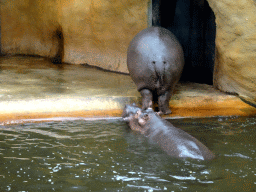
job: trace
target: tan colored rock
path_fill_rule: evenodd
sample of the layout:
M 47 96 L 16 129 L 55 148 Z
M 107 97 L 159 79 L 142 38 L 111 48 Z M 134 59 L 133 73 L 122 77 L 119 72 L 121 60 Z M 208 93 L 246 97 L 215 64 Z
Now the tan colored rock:
M 250 0 L 241 0 L 237 1 L 231 0 L 208 0 L 210 6 L 215 13 L 217 29 L 216 36 L 216 57 L 214 77 L 214 86 L 225 92 L 236 93 L 241 97 L 250 102 L 256 104 L 256 13 L 256 1 Z
M 21 1 L 15 0 L 17 1 L 3 1 L 1 5 L 1 38 L 2 52 L 5 54 L 20 54 L 37 55 L 49 57 L 53 57 L 56 53 L 58 44 L 55 34 L 56 29 L 58 26 L 57 18 L 58 18 L 57 12 L 55 10 L 56 5 L 54 1 L 50 1 L 47 4 L 43 2 L 38 0 L 32 1 L 27 0 Z
M 2 52 L 5 54 L 17 54 L 38 55 L 48 57 L 55 57 L 62 43 L 58 39 L 57 32 L 62 31 L 64 42 L 63 62 L 78 64 L 86 63 L 92 65 L 115 71 L 128 72 L 126 64 L 126 53 L 128 45 L 131 40 L 138 32 L 147 27 L 148 4 L 149 0 L 124 0 L 120 1 L 104 0 L 61 0 L 57 1 L 53 0 L 46 1 L 38 0 L 14 0 L 10 1 L 3 1 L 1 6 L 2 28 Z

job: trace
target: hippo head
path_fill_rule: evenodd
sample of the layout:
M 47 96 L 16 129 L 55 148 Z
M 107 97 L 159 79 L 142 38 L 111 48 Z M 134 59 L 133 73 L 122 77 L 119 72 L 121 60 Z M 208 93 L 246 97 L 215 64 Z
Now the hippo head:
M 128 123 L 131 129 L 137 131 L 141 132 L 143 135 L 147 129 L 145 127 L 146 124 L 148 119 L 149 119 L 149 115 L 153 113 L 154 115 L 154 112 L 152 108 L 148 108 L 147 110 L 143 110 L 134 104 L 130 105 L 126 105 L 122 114 L 122 117 L 124 121 Z

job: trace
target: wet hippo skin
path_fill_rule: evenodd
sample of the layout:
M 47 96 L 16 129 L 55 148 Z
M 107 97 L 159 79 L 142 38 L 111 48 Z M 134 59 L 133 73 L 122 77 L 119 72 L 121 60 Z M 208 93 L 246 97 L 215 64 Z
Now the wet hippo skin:
M 175 127 L 170 123 L 162 118 L 150 108 L 144 111 L 140 108 L 135 105 L 126 105 L 123 112 L 122 117 L 129 125 L 132 130 L 138 131 L 147 137 L 151 141 L 158 144 L 161 148 L 163 150 L 169 155 L 173 157 L 180 158 L 189 158 L 201 160 L 212 160 L 215 156 L 207 147 L 195 138 L 184 131 L 180 129 Z
M 130 75 L 133 80 L 137 86 L 138 91 L 142 94 L 142 109 L 152 108 L 154 100 L 158 105 L 159 111 L 165 114 L 171 113 L 171 110 L 169 108 L 169 101 L 176 83 L 179 81 L 183 68 L 184 64 L 184 56 L 182 48 L 176 37 L 168 30 L 164 28 L 160 27 L 150 27 L 143 30 L 136 35 L 130 43 L 127 54 L 127 64 Z

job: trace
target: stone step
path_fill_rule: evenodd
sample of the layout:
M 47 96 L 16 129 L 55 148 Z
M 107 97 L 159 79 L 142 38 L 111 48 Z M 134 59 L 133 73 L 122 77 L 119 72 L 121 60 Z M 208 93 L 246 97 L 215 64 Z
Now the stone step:
M 0 65 L 1 69 L 0 78 L 1 82 L 0 93 L 0 123 L 4 124 L 9 123 L 33 121 L 40 119 L 43 121 L 55 119 L 80 118 L 106 118 L 120 117 L 125 104 L 137 103 L 140 107 L 141 101 L 141 97 L 129 75 L 116 73 L 102 70 L 84 65 L 67 65 L 69 64 L 55 65 L 45 58 L 16 56 L 14 57 L 0 57 Z M 172 110 L 172 114 L 163 117 L 170 118 L 199 117 L 232 116 L 249 116 L 256 115 L 256 109 L 240 100 L 237 96 L 228 94 L 221 92 L 210 85 L 194 83 L 179 83 L 176 88 L 173 96 L 170 101 L 170 106 Z

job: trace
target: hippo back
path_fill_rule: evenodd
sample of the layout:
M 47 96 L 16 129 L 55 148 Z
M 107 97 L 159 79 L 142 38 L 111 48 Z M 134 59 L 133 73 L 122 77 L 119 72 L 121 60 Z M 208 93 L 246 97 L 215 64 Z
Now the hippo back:
M 149 120 L 145 126 L 147 128 L 147 132 L 144 134 L 149 137 L 149 139 L 156 143 L 169 155 L 173 157 L 182 158 L 189 158 L 203 160 L 212 160 L 215 156 L 207 147 L 195 138 L 184 131 L 180 129 L 173 126 L 172 124 L 158 116 L 156 113 L 149 113 Z
M 182 48 L 176 37 L 168 30 L 160 27 L 150 27 L 143 30 L 136 35 L 131 42 L 128 48 L 127 57 L 127 64 L 130 75 L 133 80 L 137 86 L 139 92 L 143 88 L 154 90 L 160 87 L 167 89 L 178 81 L 180 77 L 184 64 L 184 57 Z M 162 74 L 163 75 L 162 82 L 158 83 L 157 82 Z

